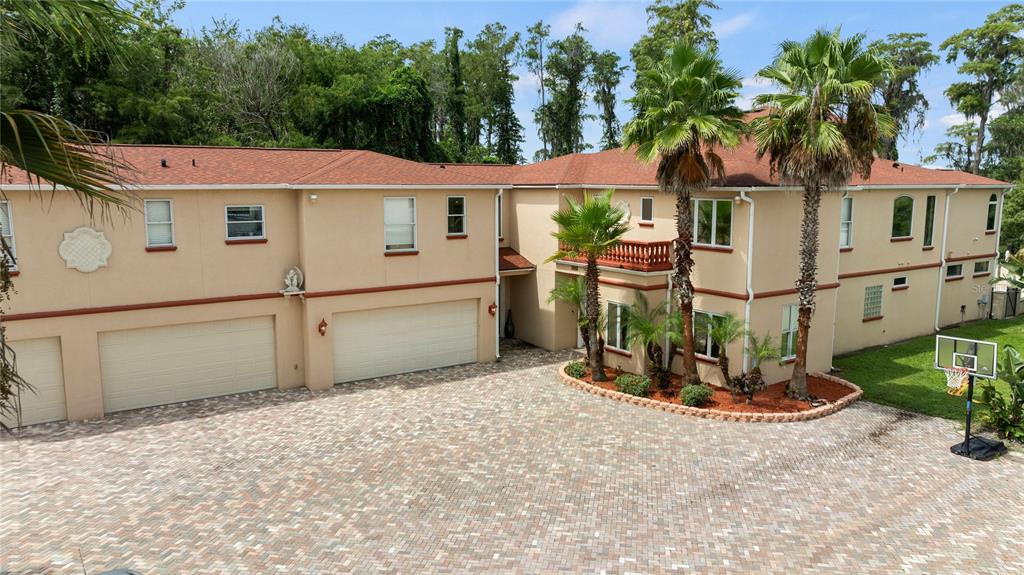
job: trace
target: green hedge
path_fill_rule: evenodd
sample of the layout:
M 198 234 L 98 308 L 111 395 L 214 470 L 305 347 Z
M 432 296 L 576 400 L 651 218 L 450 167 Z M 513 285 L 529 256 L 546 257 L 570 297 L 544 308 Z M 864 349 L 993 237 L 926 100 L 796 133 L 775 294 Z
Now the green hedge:
M 565 373 L 571 377 L 578 379 L 584 378 L 587 366 L 585 361 L 580 360 L 568 363 L 565 368 Z
M 617 377 L 615 381 L 616 389 L 620 392 L 635 396 L 644 397 L 649 396 L 651 379 L 645 375 L 623 374 Z
M 707 404 L 711 399 L 713 392 L 709 386 L 702 384 L 697 385 L 691 385 L 683 387 L 680 394 L 680 400 L 684 405 L 694 407 L 701 407 Z

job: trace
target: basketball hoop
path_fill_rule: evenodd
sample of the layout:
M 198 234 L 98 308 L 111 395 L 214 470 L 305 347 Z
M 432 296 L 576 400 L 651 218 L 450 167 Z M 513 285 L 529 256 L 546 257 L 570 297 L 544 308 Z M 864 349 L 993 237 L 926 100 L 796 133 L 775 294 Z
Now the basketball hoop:
M 943 370 L 946 376 L 947 388 L 947 394 L 955 396 L 961 396 L 966 391 L 968 383 L 969 369 L 964 367 L 948 367 Z

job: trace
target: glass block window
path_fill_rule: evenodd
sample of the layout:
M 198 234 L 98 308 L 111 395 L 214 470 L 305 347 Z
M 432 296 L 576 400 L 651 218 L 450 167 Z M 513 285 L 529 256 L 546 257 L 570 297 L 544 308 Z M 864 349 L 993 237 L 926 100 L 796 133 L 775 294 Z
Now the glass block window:
M 863 317 L 866 319 L 880 317 L 882 314 L 882 295 L 883 285 L 876 285 L 874 286 L 869 286 L 865 288 Z

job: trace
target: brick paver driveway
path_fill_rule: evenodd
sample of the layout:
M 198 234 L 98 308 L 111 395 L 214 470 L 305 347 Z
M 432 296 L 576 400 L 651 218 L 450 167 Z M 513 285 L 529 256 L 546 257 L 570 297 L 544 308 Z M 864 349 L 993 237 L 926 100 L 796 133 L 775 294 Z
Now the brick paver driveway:
M 748 424 L 708 421 L 645 409 L 586 394 L 558 383 L 553 369 L 564 356 L 519 349 L 500 364 L 467 366 L 342 386 L 326 393 L 269 392 L 126 413 L 93 423 L 36 427 L 17 441 L 3 440 L 0 571 L 7 573 L 83 573 L 128 565 L 143 573 L 218 573 L 627 572 L 1024 573 L 1024 464 L 1017 458 L 979 464 L 948 453 L 959 432 L 955 423 L 909 415 L 863 402 L 834 416 L 808 423 Z

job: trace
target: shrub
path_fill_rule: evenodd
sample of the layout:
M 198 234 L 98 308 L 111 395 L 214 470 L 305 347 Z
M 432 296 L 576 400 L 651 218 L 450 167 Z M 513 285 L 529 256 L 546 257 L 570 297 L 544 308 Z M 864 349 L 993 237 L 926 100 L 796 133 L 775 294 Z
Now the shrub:
M 734 393 L 738 393 L 746 397 L 746 403 L 750 403 L 753 399 L 756 392 L 765 388 L 766 386 L 762 376 L 758 373 L 750 372 L 732 378 L 730 388 Z
M 1009 384 L 1010 392 L 1008 397 L 989 384 L 983 384 L 981 391 L 981 401 L 990 407 L 982 416 L 984 421 L 995 429 L 1000 436 L 1018 441 L 1024 442 L 1024 358 L 1017 349 L 1008 344 L 1002 350 L 1002 356 L 997 366 L 999 378 Z
M 694 407 L 701 407 L 707 404 L 711 399 L 713 392 L 709 386 L 702 384 L 692 385 L 683 387 L 680 394 L 680 399 L 683 405 Z
M 623 374 L 617 377 L 615 381 L 616 389 L 620 392 L 639 397 L 648 397 L 650 390 L 650 385 L 651 381 L 649 377 L 645 375 Z
M 571 377 L 578 379 L 580 379 L 584 377 L 586 370 L 586 362 L 581 360 L 568 363 L 565 368 L 565 373 Z

